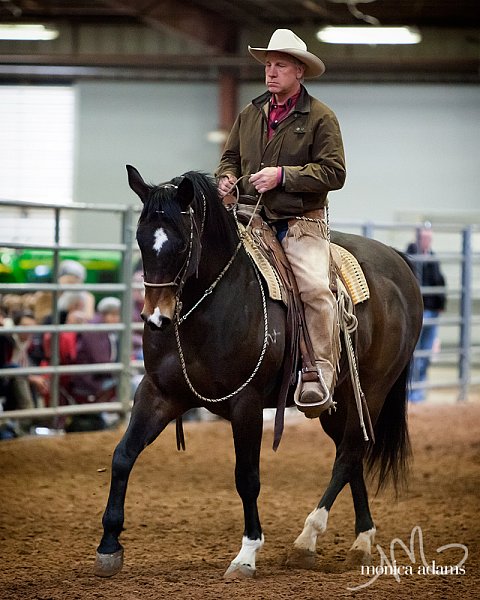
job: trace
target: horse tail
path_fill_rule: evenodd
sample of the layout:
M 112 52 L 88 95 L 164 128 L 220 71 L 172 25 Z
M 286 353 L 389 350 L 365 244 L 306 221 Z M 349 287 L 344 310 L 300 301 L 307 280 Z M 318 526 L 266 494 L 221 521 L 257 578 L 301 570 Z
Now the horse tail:
M 375 443 L 369 445 L 365 460 L 368 473 L 376 477 L 378 482 L 376 493 L 382 490 L 388 482 L 392 480 L 397 496 L 401 489 L 406 487 L 411 456 L 411 447 L 408 429 L 407 416 L 408 403 L 407 396 L 411 359 L 393 385 L 388 394 L 374 428 L 375 436 Z

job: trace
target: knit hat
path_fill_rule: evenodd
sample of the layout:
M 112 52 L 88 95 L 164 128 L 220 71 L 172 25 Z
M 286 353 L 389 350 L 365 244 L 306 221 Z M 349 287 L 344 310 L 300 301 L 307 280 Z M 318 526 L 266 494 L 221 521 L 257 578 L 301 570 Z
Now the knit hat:
M 97 307 L 97 311 L 103 314 L 113 312 L 120 312 L 121 303 L 119 299 L 115 297 L 106 297 L 99 301 Z

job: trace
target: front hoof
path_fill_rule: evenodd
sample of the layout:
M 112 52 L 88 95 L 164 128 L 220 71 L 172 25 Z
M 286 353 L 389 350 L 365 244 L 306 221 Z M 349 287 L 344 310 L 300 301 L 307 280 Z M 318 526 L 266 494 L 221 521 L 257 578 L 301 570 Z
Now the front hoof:
M 114 553 L 108 554 L 102 554 L 97 551 L 95 565 L 94 574 L 99 577 L 110 577 L 120 572 L 123 566 L 123 559 L 124 553 L 123 548 Z
M 292 568 L 310 569 L 314 569 L 316 564 L 316 552 L 313 552 L 307 549 L 303 549 L 294 547 L 289 553 L 286 562 L 286 566 Z
M 256 573 L 256 569 L 251 567 L 250 565 L 237 563 L 232 562 L 223 577 L 227 580 L 238 579 L 250 579 L 255 577 Z
M 365 550 L 355 549 L 350 549 L 347 554 L 346 562 L 348 566 L 353 567 L 368 566 L 372 564 L 372 555 Z

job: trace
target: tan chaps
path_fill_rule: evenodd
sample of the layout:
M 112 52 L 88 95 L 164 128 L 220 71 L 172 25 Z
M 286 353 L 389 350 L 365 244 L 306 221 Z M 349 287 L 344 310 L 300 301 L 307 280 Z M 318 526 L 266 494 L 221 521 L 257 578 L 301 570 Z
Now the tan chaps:
M 288 232 L 282 241 L 282 245 L 293 271 L 304 307 L 306 324 L 313 348 L 316 361 L 326 361 L 335 369 L 334 333 L 336 306 L 336 302 L 330 287 L 330 243 L 327 237 L 327 228 L 324 220 L 313 221 L 298 219 L 289 225 Z

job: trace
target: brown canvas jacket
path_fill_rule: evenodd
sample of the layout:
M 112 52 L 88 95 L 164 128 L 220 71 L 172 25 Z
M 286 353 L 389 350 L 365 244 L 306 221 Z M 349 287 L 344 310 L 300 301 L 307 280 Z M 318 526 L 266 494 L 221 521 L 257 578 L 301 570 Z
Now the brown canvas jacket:
M 268 141 L 267 134 L 269 91 L 258 97 L 239 114 L 228 138 L 216 175 L 218 177 L 230 173 L 238 178 L 243 175 L 255 173 L 267 166 L 284 166 L 284 184 L 264 194 L 262 200 L 267 217 L 272 220 L 301 215 L 305 212 L 326 206 L 328 192 L 343 187 L 346 175 L 343 145 L 339 124 L 333 111 L 323 103 L 309 95 L 304 86 L 294 109 L 279 125 L 272 139 Z M 258 195 L 255 189 L 245 177 L 239 184 L 240 194 Z

